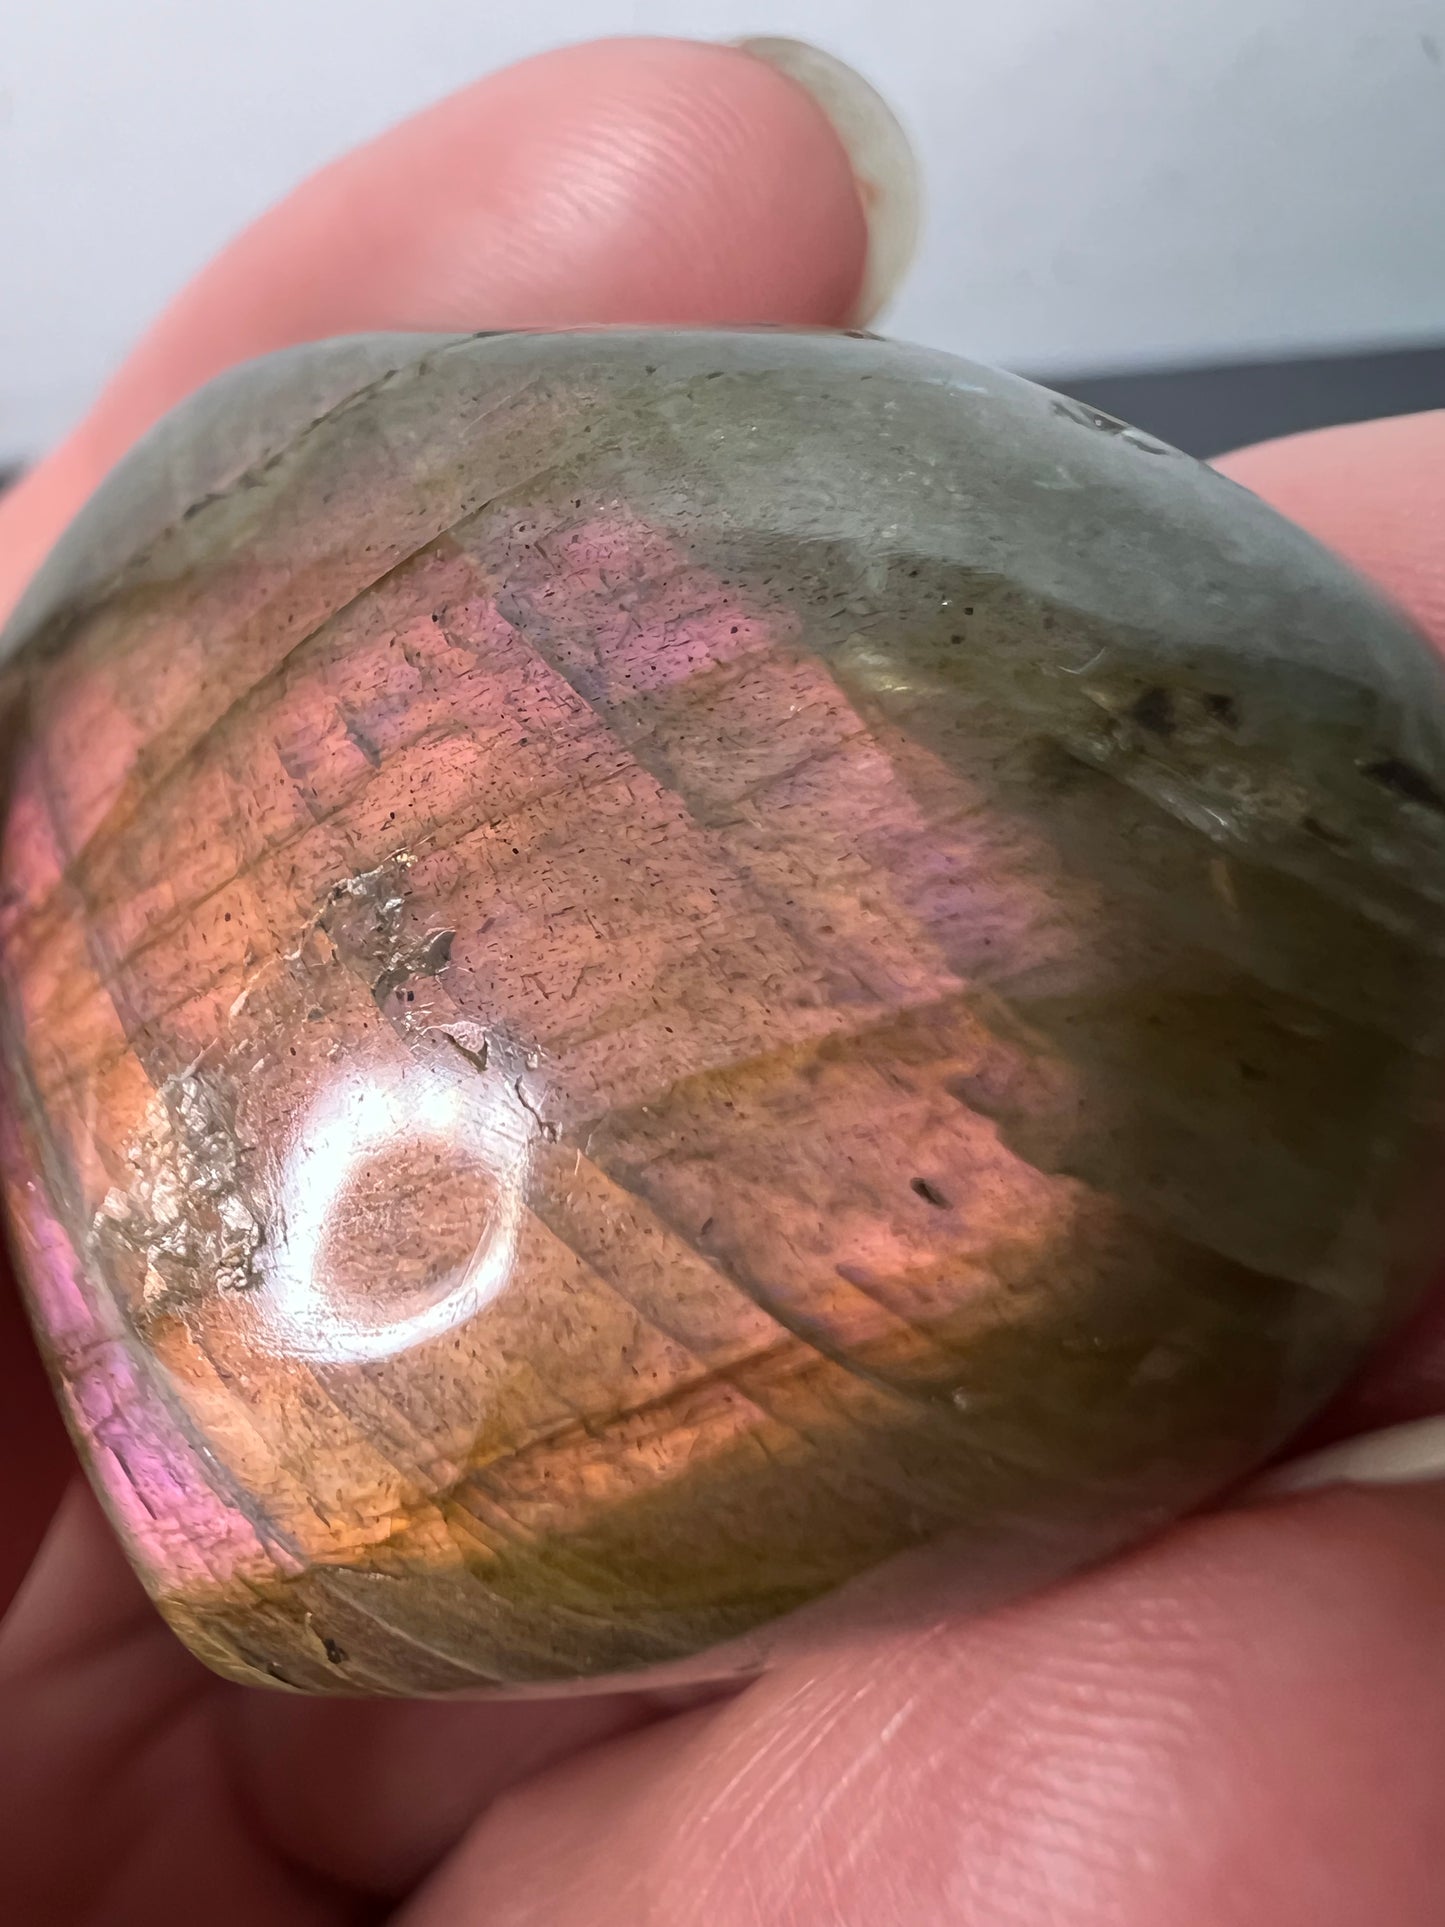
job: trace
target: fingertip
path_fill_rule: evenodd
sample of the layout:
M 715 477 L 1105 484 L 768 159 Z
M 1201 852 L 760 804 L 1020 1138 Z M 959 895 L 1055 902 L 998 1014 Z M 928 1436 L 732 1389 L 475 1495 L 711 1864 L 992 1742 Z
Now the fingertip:
M 797 84 L 817 103 L 848 156 L 855 186 L 864 210 L 867 229 L 866 257 L 850 320 L 858 327 L 869 326 L 890 303 L 904 278 L 916 248 L 921 215 L 921 183 L 917 162 L 908 136 L 887 102 L 858 71 L 808 42 L 779 37 L 751 37 L 736 43 L 741 50 L 768 63 Z

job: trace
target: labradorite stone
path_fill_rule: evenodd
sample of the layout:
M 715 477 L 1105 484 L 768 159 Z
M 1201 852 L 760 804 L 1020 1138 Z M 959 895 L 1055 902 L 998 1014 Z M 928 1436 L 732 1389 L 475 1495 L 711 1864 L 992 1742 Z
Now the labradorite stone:
M 895 1555 L 925 1556 L 960 1610 L 1039 1584 L 1199 1503 L 1282 1446 L 1407 1303 L 1440 1249 L 1421 1208 L 1439 1155 L 1445 881 L 1445 685 L 1426 644 L 1340 565 L 1243 491 L 1141 433 L 1015 379 L 886 341 L 825 335 L 608 333 L 331 343 L 244 368 L 184 407 L 116 473 L 60 546 L 6 634 L 7 781 L 0 942 L 9 1211 L 38 1330 L 92 1477 L 159 1608 L 205 1660 L 240 1679 L 326 1692 L 442 1693 L 737 1666 L 886 1599 Z

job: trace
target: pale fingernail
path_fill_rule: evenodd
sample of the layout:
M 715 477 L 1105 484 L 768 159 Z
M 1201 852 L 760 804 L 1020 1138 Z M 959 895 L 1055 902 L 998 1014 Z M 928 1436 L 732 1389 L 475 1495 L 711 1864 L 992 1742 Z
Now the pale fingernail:
M 772 65 L 810 93 L 831 122 L 851 161 L 868 225 L 868 252 L 852 323 L 858 327 L 870 324 L 894 297 L 912 259 L 918 236 L 921 196 L 919 169 L 909 139 L 889 105 L 863 77 L 837 58 L 805 42 L 787 37 L 748 37 L 733 44 Z
M 1245 1498 L 1267 1498 L 1345 1484 L 1383 1485 L 1445 1480 L 1445 1415 L 1407 1423 L 1344 1441 L 1272 1469 L 1246 1491 Z

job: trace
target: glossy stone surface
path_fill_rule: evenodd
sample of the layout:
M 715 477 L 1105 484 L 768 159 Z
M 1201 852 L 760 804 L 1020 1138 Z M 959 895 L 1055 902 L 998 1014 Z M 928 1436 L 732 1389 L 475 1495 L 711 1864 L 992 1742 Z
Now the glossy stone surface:
M 173 417 L 111 482 L 50 563 L 10 630 L 2 971 L 10 1210 L 38 1327 L 96 1483 L 159 1607 L 204 1659 L 241 1679 L 333 1692 L 442 1693 L 755 1664 L 781 1639 L 889 1606 L 887 1583 L 850 1586 L 902 1552 L 938 1545 L 930 1582 L 964 1606 L 1005 1596 L 1129 1539 L 1249 1468 L 1328 1395 L 1439 1254 L 1418 1204 L 1436 1179 L 1445 907 L 1445 690 L 1425 645 L 1337 565 L 1234 486 L 1130 430 L 1012 379 L 884 342 L 827 336 L 618 334 L 336 343 L 243 370 Z

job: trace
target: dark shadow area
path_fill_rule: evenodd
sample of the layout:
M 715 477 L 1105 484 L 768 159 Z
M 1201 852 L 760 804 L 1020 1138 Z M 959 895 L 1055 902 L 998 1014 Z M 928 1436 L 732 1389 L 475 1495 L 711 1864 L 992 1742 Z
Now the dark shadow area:
M 1035 374 L 1045 385 L 1120 418 L 1189 453 L 1207 458 L 1245 444 L 1321 427 L 1445 407 L 1445 345 L 1401 350 L 1140 371 Z

